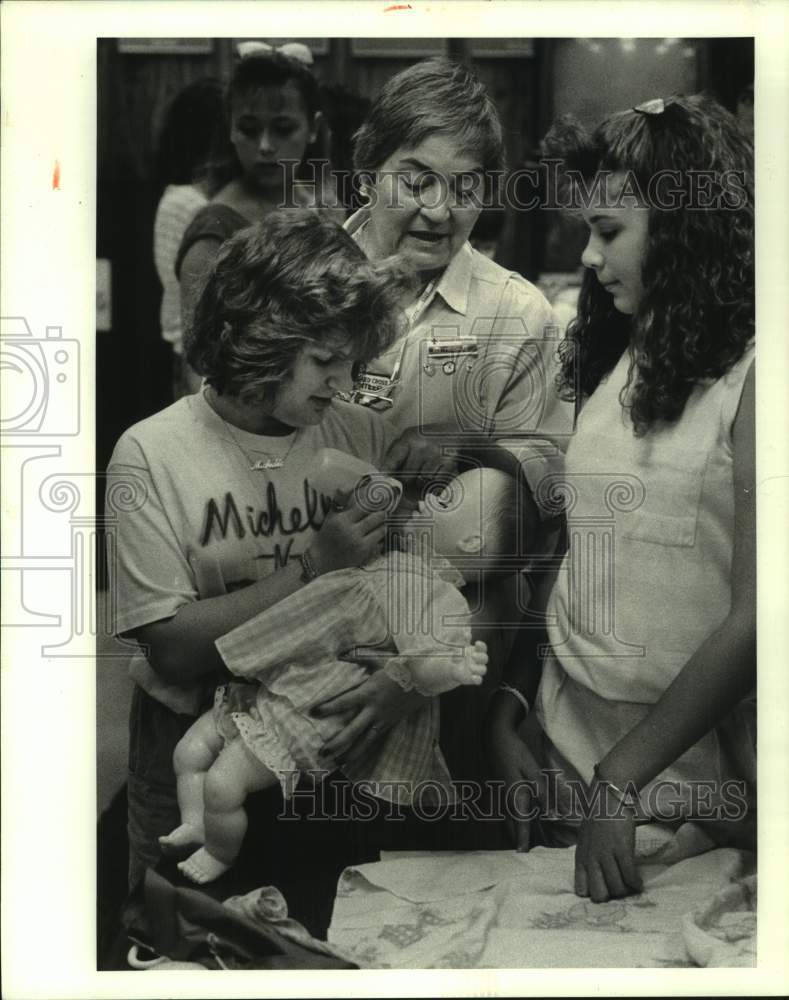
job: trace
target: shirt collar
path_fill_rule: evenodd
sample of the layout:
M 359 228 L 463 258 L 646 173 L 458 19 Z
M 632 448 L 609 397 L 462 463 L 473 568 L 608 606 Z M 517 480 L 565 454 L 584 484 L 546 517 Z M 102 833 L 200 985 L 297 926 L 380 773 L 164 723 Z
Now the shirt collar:
M 436 284 L 433 295 L 439 294 L 450 308 L 463 315 L 467 314 L 469 293 L 473 267 L 473 249 L 467 241 L 453 257 Z M 343 225 L 346 230 L 357 242 L 361 230 L 369 219 L 369 210 L 362 208 L 351 215 Z
M 466 242 L 457 252 L 445 269 L 438 282 L 435 290 L 454 311 L 465 315 L 467 310 L 473 263 L 473 252 L 470 244 Z

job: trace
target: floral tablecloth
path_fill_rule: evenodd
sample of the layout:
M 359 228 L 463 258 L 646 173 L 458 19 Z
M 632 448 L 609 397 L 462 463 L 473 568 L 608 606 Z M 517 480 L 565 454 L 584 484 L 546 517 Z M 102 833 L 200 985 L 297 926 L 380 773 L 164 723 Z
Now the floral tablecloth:
M 599 905 L 576 896 L 573 891 L 574 849 L 537 848 L 529 852 L 410 852 L 385 854 L 379 862 L 346 869 L 340 878 L 328 941 L 363 968 L 498 968 L 673 967 L 700 965 L 755 965 L 755 859 L 751 854 L 731 848 L 716 848 L 690 823 L 674 836 L 647 826 L 639 829 L 638 851 L 644 888 L 640 894 Z

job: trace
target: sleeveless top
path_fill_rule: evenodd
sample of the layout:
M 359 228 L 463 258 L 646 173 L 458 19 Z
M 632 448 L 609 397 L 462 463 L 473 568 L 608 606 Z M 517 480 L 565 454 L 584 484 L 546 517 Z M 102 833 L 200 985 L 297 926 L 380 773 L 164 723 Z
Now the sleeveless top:
M 627 379 L 628 351 L 583 407 L 566 456 L 566 469 L 555 489 L 567 499 L 568 550 L 548 602 L 548 633 L 552 650 L 541 681 L 537 709 L 544 730 L 555 747 L 588 781 L 592 767 L 656 702 L 705 639 L 723 623 L 731 607 L 731 570 L 734 536 L 734 497 L 732 431 L 747 373 L 754 360 L 753 344 L 724 377 L 695 387 L 678 422 L 658 425 L 639 438 L 618 397 Z M 720 752 L 711 745 L 704 754 L 699 743 L 691 757 Z
M 628 374 L 628 351 L 583 407 L 567 452 L 564 492 L 568 494 L 569 549 L 549 602 L 549 639 L 559 661 L 574 679 L 608 699 L 652 704 L 658 699 L 701 643 L 723 622 L 730 610 L 734 515 L 732 429 L 744 383 L 755 353 L 752 345 L 725 376 L 694 389 L 678 422 L 660 425 L 636 438 L 628 413 L 618 400 Z

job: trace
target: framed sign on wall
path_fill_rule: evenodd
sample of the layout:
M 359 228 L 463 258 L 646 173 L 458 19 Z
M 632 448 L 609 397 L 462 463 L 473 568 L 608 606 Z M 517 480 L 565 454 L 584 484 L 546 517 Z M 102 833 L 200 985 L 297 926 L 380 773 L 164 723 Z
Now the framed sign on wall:
M 210 38 L 127 38 L 118 40 L 118 52 L 122 54 L 142 54 L 146 55 L 157 54 L 207 55 L 212 53 L 214 48 L 214 39 Z

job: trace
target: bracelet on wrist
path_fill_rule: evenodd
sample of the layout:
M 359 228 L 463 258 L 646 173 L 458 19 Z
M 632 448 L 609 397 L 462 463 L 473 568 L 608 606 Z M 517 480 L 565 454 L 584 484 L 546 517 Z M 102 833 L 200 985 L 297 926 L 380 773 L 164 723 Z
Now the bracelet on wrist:
M 619 803 L 622 808 L 629 809 L 637 813 L 639 805 L 639 799 L 637 794 L 631 791 L 623 790 L 613 782 L 602 776 L 599 763 L 595 763 L 593 770 L 594 776 L 598 784 L 605 786 L 608 789 L 619 799 Z
M 512 686 L 502 681 L 499 686 L 498 690 L 508 693 L 517 699 L 524 708 L 526 715 L 528 715 L 530 711 L 530 706 L 528 701 L 522 693 Z
M 300 554 L 299 558 L 302 568 L 301 579 L 304 583 L 308 583 L 317 578 L 319 574 L 308 548 Z

